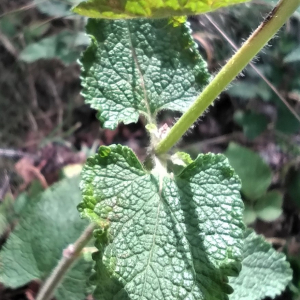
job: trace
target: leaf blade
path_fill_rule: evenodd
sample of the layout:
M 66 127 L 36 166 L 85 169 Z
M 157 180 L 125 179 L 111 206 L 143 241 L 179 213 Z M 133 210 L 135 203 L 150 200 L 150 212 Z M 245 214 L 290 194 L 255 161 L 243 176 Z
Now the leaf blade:
M 168 1 L 156 0 L 151 1 L 143 0 L 114 1 L 100 0 L 91 0 L 82 2 L 76 6 L 73 10 L 76 13 L 92 18 L 124 19 L 131 18 L 164 18 L 177 16 L 190 15 L 205 13 L 224 7 L 235 4 L 246 2 L 248 0 L 225 0 L 209 1 L 193 0 L 187 1 L 183 0 L 166 0 Z
M 17 226 L 9 238 L 4 248 L 0 253 L 1 266 L 0 271 L 0 281 L 6 286 L 15 288 L 26 284 L 32 280 L 37 279 L 44 280 L 52 271 L 61 257 L 63 249 L 76 240 L 87 225 L 86 221 L 80 220 L 78 213 L 75 207 L 81 199 L 81 195 L 78 187 L 79 181 L 79 177 L 65 180 L 55 185 L 47 190 L 40 196 L 30 202 L 23 213 Z M 58 300 L 65 300 L 80 299 L 86 296 L 87 283 L 86 278 L 91 271 L 92 263 L 84 260 L 80 259 L 69 272 L 56 292 L 56 296 Z
M 292 272 L 284 254 L 278 252 L 268 243 L 264 240 L 262 236 L 257 235 L 253 230 L 248 229 L 245 233 L 244 255 L 242 271 L 237 278 L 230 278 L 229 282 L 234 287 L 234 293 L 230 296 L 230 300 L 259 300 L 267 297 L 274 298 L 284 290 L 286 286 L 292 278 Z M 255 271 L 255 276 L 252 275 Z
M 209 77 L 204 60 L 200 57 L 190 33 L 189 26 L 185 23 L 175 27 L 167 19 L 149 21 L 145 20 L 120 20 L 116 21 L 94 20 L 89 20 L 87 27 L 87 32 L 91 37 L 91 44 L 81 59 L 82 69 L 82 83 L 83 89 L 82 93 L 86 102 L 99 111 L 98 117 L 105 128 L 114 129 L 119 122 L 129 123 L 137 121 L 140 114 L 145 115 L 149 122 L 155 119 L 156 114 L 159 110 L 168 109 L 184 112 L 208 82 Z
M 148 299 L 149 295 L 154 299 L 227 299 L 227 295 L 233 290 L 226 282 L 226 276 L 239 274 L 243 231 L 242 215 L 243 205 L 239 193 L 240 182 L 222 155 L 201 155 L 175 178 L 161 177 L 155 173 L 147 173 L 129 148 L 118 145 L 113 145 L 109 147 L 100 148 L 100 153 L 89 160 L 83 171 L 81 187 L 83 192 L 83 201 L 79 206 L 83 216 L 108 220 L 110 227 L 106 237 L 97 242 L 99 252 L 95 257 L 97 275 L 94 282 L 97 286 L 95 293 L 95 298 L 108 299 Z

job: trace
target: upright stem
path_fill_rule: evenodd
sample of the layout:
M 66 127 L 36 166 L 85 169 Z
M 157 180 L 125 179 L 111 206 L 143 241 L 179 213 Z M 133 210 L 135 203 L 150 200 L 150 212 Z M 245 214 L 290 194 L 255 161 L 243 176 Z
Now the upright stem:
M 86 245 L 92 237 L 95 226 L 94 224 L 90 224 L 78 239 L 73 245 L 69 245 L 63 252 L 63 256 L 57 265 L 40 290 L 35 300 L 49 300 L 52 298 L 55 291 L 63 279 L 68 270 L 70 269 L 73 264 L 80 256 L 81 252 Z
M 221 70 L 217 75 L 203 91 L 191 106 L 174 125 L 164 139 L 157 144 L 155 151 L 158 155 L 166 152 L 172 148 L 179 140 L 189 128 L 228 85 L 246 66 L 277 32 L 300 5 L 300 0 L 280 0 L 278 3 L 261 24 L 253 33 L 243 45 Z

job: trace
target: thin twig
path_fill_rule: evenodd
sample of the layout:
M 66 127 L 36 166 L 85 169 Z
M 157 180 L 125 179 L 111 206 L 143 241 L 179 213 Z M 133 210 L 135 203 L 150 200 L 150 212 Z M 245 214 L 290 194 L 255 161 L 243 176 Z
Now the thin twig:
M 60 284 L 66 274 L 72 266 L 75 261 L 79 258 L 82 251 L 88 242 L 89 242 L 93 235 L 93 232 L 95 228 L 95 224 L 90 224 L 74 244 L 69 246 L 63 251 L 63 255 L 57 266 L 55 268 L 50 276 L 40 290 L 35 300 L 50 300 L 53 296 L 57 288 Z
M 38 3 L 34 2 L 33 2 L 17 8 L 10 11 L 4 12 L 4 13 L 0 15 L 0 19 L 1 18 L 7 15 L 30 9 L 36 7 L 37 4 L 40 4 L 44 2 L 46 2 L 49 0 L 43 0 Z
M 63 116 L 64 110 L 63 103 L 59 95 L 55 84 L 50 76 L 45 73 L 45 84 L 48 88 L 49 91 L 53 98 L 57 108 L 57 124 L 61 126 L 62 127 L 58 129 L 61 134 L 61 130 L 63 125 Z
M 284 239 L 273 237 L 269 238 L 266 238 L 266 241 L 272 244 L 283 246 L 285 245 L 287 241 Z
M 11 42 L 7 37 L 8 36 L 6 36 L 0 32 L 0 41 L 4 47 L 5 47 L 8 52 L 16 58 L 18 56 L 18 52 L 14 46 Z
M 38 126 L 33 114 L 29 108 L 27 111 L 27 113 L 28 119 L 31 125 L 32 131 L 37 132 L 38 132 Z
M 30 65 L 28 65 L 27 76 L 28 74 L 27 80 L 30 94 L 31 102 L 33 109 L 38 109 L 38 104 L 37 95 L 35 87 L 35 82 L 32 75 L 32 66 Z

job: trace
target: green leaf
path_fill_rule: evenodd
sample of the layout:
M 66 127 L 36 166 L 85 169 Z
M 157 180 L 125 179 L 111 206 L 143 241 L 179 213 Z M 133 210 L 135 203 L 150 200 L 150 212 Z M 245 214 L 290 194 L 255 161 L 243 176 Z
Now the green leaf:
M 74 12 L 91 18 L 120 19 L 143 18 L 141 17 L 152 18 L 165 18 L 175 16 L 192 15 L 209 12 L 220 8 L 239 3 L 245 2 L 248 0 L 216 0 L 212 1 L 202 0 L 150 0 L 122 0 L 118 1 L 102 0 L 88 0 L 77 5 L 73 10 Z
M 268 121 L 266 117 L 264 115 L 251 112 L 236 111 L 234 115 L 234 119 L 236 123 L 243 127 L 243 131 L 246 137 L 251 140 L 254 139 L 260 135 L 267 127 Z
M 257 217 L 265 221 L 273 221 L 279 217 L 282 213 L 282 209 L 283 197 L 281 193 L 277 191 L 274 190 L 267 193 L 258 199 L 255 205 L 254 206 L 254 210 L 256 211 Z
M 13 197 L 10 195 L 6 195 L 2 201 L 0 203 L 0 239 L 2 236 L 6 231 L 7 230 L 11 220 L 12 219 L 15 217 L 15 212 L 13 206 Z
M 291 52 L 284 58 L 284 62 L 286 63 L 290 63 L 299 62 L 300 60 L 300 46 L 298 47 Z
M 80 51 L 76 50 L 76 46 L 86 45 L 87 40 L 83 38 L 83 34 L 79 32 L 78 34 L 74 33 L 64 30 L 57 34 L 49 37 L 44 38 L 39 41 L 35 43 L 30 44 L 21 51 L 19 59 L 29 63 L 31 63 L 40 59 L 50 59 L 57 58 L 64 62 L 64 63 L 69 64 L 76 61 L 79 56 Z
M 255 211 L 254 211 L 252 206 L 246 203 L 245 202 L 245 206 L 243 218 L 245 224 L 247 225 L 251 224 L 256 220 L 257 216 Z
M 248 100 L 256 97 L 258 92 L 257 85 L 256 83 L 251 82 L 248 80 L 240 80 L 236 82 L 232 84 L 233 85 L 229 87 L 228 91 L 231 96 L 236 97 L 237 97 Z
M 17 34 L 18 30 L 18 25 L 19 27 L 22 20 L 22 19 L 20 16 L 20 14 L 16 15 L 12 14 L 7 14 L 9 15 L 5 15 L 0 18 L 0 29 L 1 33 L 5 35 L 9 38 L 11 39 Z
M 15 200 L 11 194 L 7 194 L 4 198 L 0 203 L 0 237 L 10 229 L 10 225 L 12 227 L 17 220 L 28 200 L 27 195 L 24 193 L 20 193 L 16 199 Z
M 170 173 L 172 172 L 173 173 L 176 175 L 177 175 L 188 165 L 193 162 L 193 161 L 189 154 L 188 154 L 184 152 L 177 152 L 171 156 L 170 159 L 167 163 L 167 168 Z
M 193 161 L 189 154 L 184 152 L 177 152 L 171 157 L 175 160 L 173 160 L 174 163 L 178 162 L 178 164 L 184 163 L 183 164 L 186 166 L 193 162 Z
M 20 54 L 20 60 L 22 60 L 26 62 L 33 62 L 40 59 L 47 59 L 56 57 L 56 43 L 57 37 L 56 35 L 51 37 L 45 38 L 43 39 L 38 42 L 30 44 L 25 48 L 23 50 Z
M 32 43 L 33 40 L 40 37 L 46 33 L 49 29 L 51 26 L 51 24 L 49 23 L 43 24 L 45 23 L 40 22 L 42 23 L 33 23 L 23 28 L 23 32 L 26 42 L 26 44 L 31 43 Z
M 229 283 L 234 287 L 234 293 L 230 296 L 230 300 L 257 300 L 264 299 L 267 297 L 273 298 L 281 293 L 292 279 L 292 271 L 286 259 L 285 255 L 276 251 L 270 244 L 265 241 L 263 237 L 248 229 L 245 233 L 245 242 L 243 252 L 242 270 L 237 278 L 230 278 Z
M 82 215 L 91 219 L 107 220 L 110 225 L 106 236 L 100 235 L 96 245 L 100 252 L 93 257 L 96 261 L 96 275 L 94 279 L 97 286 L 95 293 L 95 298 L 106 300 L 117 299 L 156 299 L 161 300 L 190 299 L 225 300 L 232 289 L 227 283 L 227 276 L 236 276 L 239 272 L 244 229 L 242 218 L 243 204 L 239 195 L 240 182 L 224 156 L 211 154 L 199 155 L 197 159 L 189 164 L 178 176 L 170 177 L 162 169 L 148 173 L 143 168 L 131 149 L 118 145 L 107 147 L 100 147 L 99 154 L 88 159 L 82 174 L 81 188 L 83 192 L 83 201 L 79 207 Z
M 230 143 L 230 144 L 225 153 L 224 153 L 228 158 L 231 165 L 235 170 L 242 182 L 242 187 L 241 192 L 250 200 L 255 200 L 263 195 L 267 190 L 271 182 L 272 178 L 272 173 L 270 168 L 259 155 L 252 151 L 235 143 Z
M 37 279 L 43 280 L 49 276 L 61 257 L 64 249 L 78 238 L 87 225 L 87 222 L 80 219 L 75 206 L 81 201 L 81 194 L 78 187 L 79 181 L 78 177 L 73 179 L 64 180 L 45 191 L 41 196 L 31 200 L 23 212 L 18 224 L 6 243 L 3 250 L 0 253 L 1 268 L 0 269 L 0 282 L 9 287 L 16 288 L 24 285 L 32 280 Z M 86 294 L 87 282 L 87 278 L 91 272 L 92 264 L 82 259 L 81 258 L 68 273 L 56 293 L 57 300 L 65 300 L 84 299 Z
M 235 81 L 229 89 L 228 88 L 228 92 L 231 96 L 236 97 L 238 97 L 245 100 L 250 100 L 250 99 L 258 97 L 265 101 L 269 101 L 273 96 L 272 92 L 269 87 L 265 82 L 261 81 L 257 82 L 252 82 L 254 81 L 247 79 L 249 80 L 240 80 L 236 82 Z
M 41 0 L 33 0 L 33 1 L 38 9 L 43 13 L 50 16 L 58 17 L 67 16 L 71 14 L 70 10 L 72 6 L 73 5 L 77 4 L 81 1 L 79 0 L 49 0 L 45 1 Z
M 258 218 L 267 222 L 275 221 L 282 213 L 282 209 L 283 197 L 281 193 L 275 190 L 271 190 L 273 191 L 268 192 L 259 198 L 254 202 L 245 204 L 244 216 L 244 220 L 245 224 L 250 224 L 254 222 Z
M 150 21 L 145 20 L 117 21 L 96 20 L 90 19 L 87 26 L 87 33 L 91 35 L 91 44 L 82 58 L 82 76 L 83 94 L 87 103 L 91 104 L 92 107 L 100 111 L 98 116 L 105 128 L 114 129 L 119 122 L 129 123 L 137 122 L 140 113 L 145 115 L 151 124 L 159 110 L 166 109 L 184 112 L 208 82 L 209 78 L 205 63 L 198 53 L 190 33 L 190 29 L 185 23 L 175 27 L 166 19 Z
M 287 134 L 294 134 L 298 132 L 300 128 L 300 124 L 299 121 L 290 111 L 284 104 L 280 102 L 281 103 L 277 103 L 277 108 L 278 106 L 277 113 L 277 118 L 275 126 L 275 129 Z

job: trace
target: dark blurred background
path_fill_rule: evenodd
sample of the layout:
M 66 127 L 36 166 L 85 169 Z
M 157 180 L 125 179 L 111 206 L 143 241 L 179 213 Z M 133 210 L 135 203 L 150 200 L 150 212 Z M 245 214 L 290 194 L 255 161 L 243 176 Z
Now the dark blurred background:
M 148 137 L 141 122 L 127 126 L 121 125 L 114 131 L 103 129 L 96 118 L 96 112 L 86 105 L 80 93 L 80 67 L 77 61 L 81 53 L 90 42 L 84 31 L 86 19 L 68 11 L 78 0 L 1 0 L 0 5 L 0 200 L 0 219 L 7 194 L 17 197 L 21 192 L 29 190 L 33 183 L 39 182 L 41 190 L 59 180 L 62 168 L 69 165 L 80 164 L 101 145 L 116 143 L 126 144 L 133 149 L 141 160 L 145 159 Z M 225 153 L 242 180 L 242 194 L 245 205 L 245 222 L 268 239 L 278 251 L 285 252 L 294 269 L 294 280 L 278 299 L 300 299 L 300 130 L 300 9 L 278 34 L 231 85 L 182 140 L 177 147 L 195 156 L 200 152 Z M 275 2 L 259 0 L 222 10 L 206 15 L 194 16 L 189 19 L 200 52 L 207 62 L 211 74 L 216 74 L 235 51 L 235 44 L 238 48 L 259 24 L 271 9 Z M 31 299 L 27 291 L 34 286 L 30 285 L 16 290 L 0 289 L 0 299 Z M 159 123 L 174 124 L 174 114 L 164 112 L 159 115 Z M 0 229 L 2 246 L 11 231 L 6 223 Z

